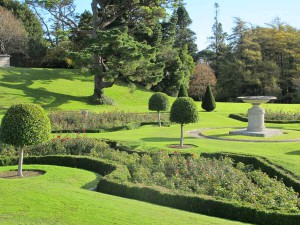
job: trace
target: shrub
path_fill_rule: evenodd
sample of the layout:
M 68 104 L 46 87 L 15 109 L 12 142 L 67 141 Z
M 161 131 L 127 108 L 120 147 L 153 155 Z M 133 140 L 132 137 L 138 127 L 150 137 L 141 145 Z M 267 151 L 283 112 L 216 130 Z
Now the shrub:
M 180 147 L 183 147 L 183 128 L 184 124 L 192 123 L 197 122 L 199 118 L 197 110 L 197 107 L 195 103 L 191 98 L 187 97 L 180 97 L 175 100 L 171 108 L 170 115 L 170 120 L 171 122 L 175 122 L 181 124 L 181 130 Z
M 165 111 L 169 109 L 169 100 L 167 94 L 159 92 L 158 93 L 154 93 L 150 98 L 148 104 L 149 111 L 150 110 L 157 111 L 158 113 L 158 121 L 160 128 L 161 126 L 160 111 Z
M 134 113 L 119 111 L 106 112 L 98 113 L 89 112 L 85 115 L 81 112 L 69 112 L 59 111 L 57 112 L 51 112 L 49 115 L 52 127 L 52 131 L 59 132 L 94 132 L 92 133 L 100 132 L 121 130 L 128 129 L 135 129 L 142 125 L 153 124 L 156 119 L 156 114 L 152 113 Z M 161 119 L 164 123 L 169 122 L 169 115 L 165 114 L 161 114 Z
M 187 87 L 183 85 L 181 85 L 179 90 L 177 98 L 178 97 L 188 97 L 188 94 Z
M 22 168 L 24 147 L 27 146 L 34 145 L 48 141 L 50 137 L 51 128 L 50 121 L 45 111 L 40 106 L 32 104 L 21 104 L 10 107 L 3 117 L 0 129 L 0 138 L 3 143 L 9 144 L 19 148 L 20 159 L 19 160 L 18 175 L 22 177 Z
M 209 112 L 214 110 L 216 107 L 215 99 L 211 90 L 210 85 L 208 85 L 206 89 L 206 91 L 202 100 L 202 105 L 201 105 L 203 109 Z
M 96 105 L 115 105 L 115 103 L 113 99 L 108 97 L 104 95 L 103 94 L 100 98 L 94 97 L 96 96 L 91 96 L 90 98 L 91 104 Z

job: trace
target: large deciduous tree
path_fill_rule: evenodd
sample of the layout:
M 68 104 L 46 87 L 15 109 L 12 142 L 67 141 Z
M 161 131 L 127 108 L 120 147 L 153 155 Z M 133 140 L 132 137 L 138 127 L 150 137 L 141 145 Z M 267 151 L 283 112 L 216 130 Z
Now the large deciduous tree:
M 189 91 L 189 95 L 196 100 L 201 100 L 201 99 L 205 92 L 207 86 L 209 85 L 214 87 L 215 86 L 217 81 L 214 72 L 210 66 L 208 64 L 204 63 L 198 63 L 195 68 L 190 80 Z
M 28 45 L 26 55 L 26 57 L 22 57 L 22 61 L 21 65 L 35 65 L 35 66 L 39 65 L 41 59 L 45 52 L 46 47 L 43 38 L 43 30 L 40 22 L 34 13 L 30 9 L 26 3 L 21 3 L 15 0 L 0 0 L 0 5 L 13 13 L 13 15 L 21 21 L 25 29 L 28 34 Z
M 0 54 L 22 53 L 26 52 L 28 36 L 26 31 L 21 21 L 20 21 L 9 11 L 0 6 Z
M 67 40 L 70 30 L 77 27 L 77 18 L 76 7 L 73 0 L 25 0 L 26 3 L 31 7 L 42 23 L 44 28 L 45 35 L 47 39 L 53 47 L 57 45 L 62 41 Z

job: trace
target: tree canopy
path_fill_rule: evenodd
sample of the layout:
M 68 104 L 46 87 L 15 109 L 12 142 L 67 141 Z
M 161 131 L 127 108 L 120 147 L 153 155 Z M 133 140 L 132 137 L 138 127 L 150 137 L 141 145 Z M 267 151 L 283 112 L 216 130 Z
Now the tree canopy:
M 16 18 L 11 12 L 4 8 L 0 6 L 0 54 L 24 53 L 27 49 L 27 41 L 28 41 L 27 37 L 28 35 L 21 21 Z

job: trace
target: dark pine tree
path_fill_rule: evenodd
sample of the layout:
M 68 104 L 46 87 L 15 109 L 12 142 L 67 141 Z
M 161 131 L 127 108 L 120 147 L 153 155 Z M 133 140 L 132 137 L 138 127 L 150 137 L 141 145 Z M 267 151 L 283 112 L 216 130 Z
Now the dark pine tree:
M 208 85 L 206 89 L 206 91 L 202 99 L 202 103 L 201 107 L 206 111 L 210 112 L 214 110 L 216 107 L 215 99 L 211 90 L 210 85 Z

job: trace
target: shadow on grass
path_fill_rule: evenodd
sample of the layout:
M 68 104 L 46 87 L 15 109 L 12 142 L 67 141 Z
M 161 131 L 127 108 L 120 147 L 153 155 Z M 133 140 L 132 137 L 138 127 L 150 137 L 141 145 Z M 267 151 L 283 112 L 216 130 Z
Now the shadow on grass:
M 31 98 L 33 103 L 42 105 L 46 108 L 56 108 L 70 101 L 76 101 L 85 103 L 90 104 L 89 96 L 80 96 L 80 97 L 52 92 L 43 88 L 33 89 L 29 87 L 34 84 L 35 81 L 46 84 L 58 79 L 63 79 L 72 81 L 76 80 L 85 81 L 92 81 L 91 75 L 82 73 L 78 70 L 54 69 L 38 69 L 16 68 L 12 68 L 4 71 L 0 71 L 0 86 L 8 88 L 22 91 L 22 93 L 18 96 Z M 92 95 L 92 89 L 91 92 Z
M 296 150 L 298 151 L 293 151 L 285 153 L 285 154 L 290 155 L 300 155 L 300 150 Z
M 150 137 L 148 138 L 143 138 L 139 139 L 142 141 L 149 142 L 178 142 L 180 141 L 180 137 L 176 138 L 172 138 L 160 137 Z M 190 137 L 185 137 L 184 140 L 189 140 L 194 139 L 196 138 Z
M 66 94 L 62 94 L 49 91 L 43 88 L 33 89 L 29 88 L 29 86 L 33 83 L 30 81 L 26 82 L 22 84 L 16 84 L 18 85 L 12 84 L 4 83 L 0 81 L 0 86 L 9 88 L 14 89 L 21 90 L 24 94 L 19 95 L 21 96 L 25 96 L 33 99 L 33 103 L 42 105 L 43 107 L 48 108 L 56 108 L 70 101 L 74 101 L 83 102 L 89 104 L 89 96 L 81 96 L 79 97 Z
M 92 181 L 88 183 L 87 183 L 83 186 L 80 188 L 92 190 L 96 187 L 100 180 L 102 176 L 100 174 L 94 173 L 95 175 L 95 179 Z

